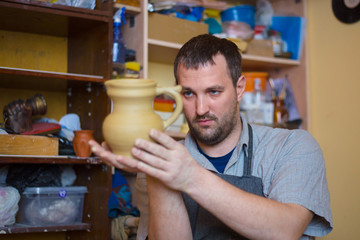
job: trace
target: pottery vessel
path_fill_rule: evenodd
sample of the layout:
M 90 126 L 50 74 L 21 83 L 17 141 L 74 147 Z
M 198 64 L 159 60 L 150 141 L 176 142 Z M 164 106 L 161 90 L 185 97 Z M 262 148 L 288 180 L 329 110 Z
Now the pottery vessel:
M 93 139 L 93 135 L 94 131 L 92 130 L 75 130 L 74 133 L 73 146 L 75 153 L 77 157 L 90 157 L 91 153 L 92 153 L 91 148 L 88 143 L 89 139 Z
M 115 154 L 126 156 L 131 156 L 130 152 L 135 140 L 139 138 L 150 140 L 149 133 L 150 129 L 154 128 L 162 131 L 174 122 L 178 117 L 182 111 L 181 86 L 165 87 L 157 87 L 157 81 L 146 79 L 114 79 L 105 82 L 107 93 L 112 101 L 112 111 L 105 119 L 102 126 L 103 134 L 105 140 Z M 173 113 L 167 120 L 163 121 L 153 110 L 153 101 L 156 96 L 161 94 L 169 94 L 176 102 L 176 107 Z
M 47 104 L 45 99 L 43 95 L 38 93 L 34 96 L 33 97 L 26 100 L 26 105 L 30 106 L 32 110 L 32 115 L 42 115 L 46 114 L 47 110 Z

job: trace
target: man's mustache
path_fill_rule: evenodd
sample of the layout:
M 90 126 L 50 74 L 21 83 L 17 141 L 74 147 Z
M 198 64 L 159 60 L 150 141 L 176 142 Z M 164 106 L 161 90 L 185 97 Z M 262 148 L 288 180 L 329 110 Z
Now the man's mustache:
M 209 120 L 215 120 L 216 122 L 217 118 L 216 116 L 212 114 L 207 113 L 203 115 L 198 115 L 194 118 L 192 122 L 195 123 L 200 121 Z

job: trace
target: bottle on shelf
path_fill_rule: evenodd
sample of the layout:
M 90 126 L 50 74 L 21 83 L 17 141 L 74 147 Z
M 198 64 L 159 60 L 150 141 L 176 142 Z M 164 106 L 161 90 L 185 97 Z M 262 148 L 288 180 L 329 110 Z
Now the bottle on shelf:
M 254 81 L 254 90 L 252 93 L 252 98 L 251 117 L 251 122 L 259 123 L 263 123 L 264 121 L 264 117 L 263 113 L 261 109 L 265 101 L 265 98 L 261 88 L 261 79 L 259 78 L 255 78 Z
M 112 52 L 113 56 L 112 62 L 113 60 L 113 75 L 116 76 L 123 76 L 125 73 L 125 64 L 126 50 L 126 46 L 122 33 L 121 28 L 122 24 L 126 24 L 125 15 L 125 7 L 122 7 L 114 14 L 113 19 L 113 48 Z
M 268 73 L 264 72 L 244 72 L 243 74 L 246 79 L 246 86 L 243 98 L 240 104 L 240 110 L 245 114 L 248 121 L 252 123 L 265 124 L 273 124 L 273 111 L 274 109 L 273 104 L 266 96 L 266 84 Z
M 287 123 L 289 119 L 289 115 L 288 110 L 285 104 L 286 92 L 286 82 L 285 82 L 282 87 L 281 91 L 277 97 L 276 95 L 274 99 L 273 97 L 274 109 L 274 123 L 277 124 L 285 124 Z

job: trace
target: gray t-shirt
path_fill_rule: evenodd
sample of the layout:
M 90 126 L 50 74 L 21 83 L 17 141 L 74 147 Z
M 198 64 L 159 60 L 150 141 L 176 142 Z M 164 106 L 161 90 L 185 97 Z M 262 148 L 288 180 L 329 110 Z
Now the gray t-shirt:
M 306 130 L 292 130 L 273 128 L 251 124 L 253 131 L 253 158 L 252 175 L 261 178 L 263 183 L 263 192 L 265 197 L 284 203 L 293 203 L 298 204 L 315 213 L 314 217 L 304 233 L 304 236 L 300 239 L 310 239 L 308 236 L 320 237 L 328 234 L 333 229 L 332 216 L 330 205 L 330 196 L 326 176 L 326 172 L 324 160 L 321 148 L 315 139 Z M 248 128 L 246 119 L 242 117 L 242 123 L 243 127 L 240 140 L 224 170 L 224 174 L 242 176 L 243 172 L 244 154 L 247 154 L 247 147 L 249 139 Z M 197 162 L 205 168 L 217 172 L 214 166 L 198 150 L 196 143 L 192 137 L 188 134 L 184 143 L 187 148 Z M 245 151 L 242 149 L 245 144 Z

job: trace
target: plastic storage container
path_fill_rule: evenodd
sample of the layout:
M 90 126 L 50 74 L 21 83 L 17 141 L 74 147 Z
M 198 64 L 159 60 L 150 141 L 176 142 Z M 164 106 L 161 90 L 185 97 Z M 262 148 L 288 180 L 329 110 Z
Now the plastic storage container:
M 36 187 L 26 188 L 21 197 L 17 219 L 17 223 L 42 226 L 47 225 L 67 225 L 75 223 L 81 223 L 82 220 L 84 196 L 87 192 L 87 188 L 83 186 L 75 186 L 71 187 Z
M 255 25 L 255 7 L 251 5 L 239 5 L 237 6 L 231 7 L 221 12 L 221 20 L 222 22 L 229 21 L 235 21 L 244 22 L 248 23 L 253 29 Z
M 260 79 L 260 89 L 261 91 L 265 91 L 266 89 L 266 82 L 268 77 L 268 73 L 266 72 L 243 72 L 243 74 L 246 79 L 246 83 L 245 92 L 251 92 L 255 89 L 254 88 L 255 79 Z
M 266 82 L 268 77 L 268 73 L 266 72 L 244 72 L 242 73 L 246 80 L 245 92 L 244 92 L 242 100 L 240 104 L 241 108 L 245 110 L 249 108 L 249 106 L 253 105 L 255 100 L 254 98 L 255 88 L 255 81 L 257 81 L 258 89 L 261 93 L 264 93 L 266 89 Z

